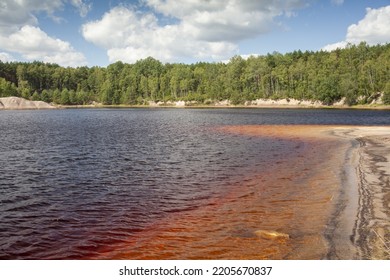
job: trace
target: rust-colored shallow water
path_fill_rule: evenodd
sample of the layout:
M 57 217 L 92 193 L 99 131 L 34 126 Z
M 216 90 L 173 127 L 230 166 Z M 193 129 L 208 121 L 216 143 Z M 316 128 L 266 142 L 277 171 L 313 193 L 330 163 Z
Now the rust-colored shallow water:
M 174 214 L 138 233 L 112 252 L 106 253 L 105 258 L 124 259 L 320 259 L 325 257 L 328 247 L 324 234 L 332 212 L 340 183 L 340 169 L 345 157 L 346 142 L 323 132 L 330 128 L 323 126 L 226 126 L 215 129 L 226 134 L 238 134 L 244 136 L 269 137 L 275 140 L 288 139 L 296 143 L 293 153 L 285 160 L 276 161 L 265 170 L 253 170 L 247 174 L 239 174 L 244 178 L 239 184 L 225 187 L 229 190 L 224 197 L 217 198 L 207 207 Z M 257 232 L 272 232 L 284 235 L 281 237 L 268 237 Z

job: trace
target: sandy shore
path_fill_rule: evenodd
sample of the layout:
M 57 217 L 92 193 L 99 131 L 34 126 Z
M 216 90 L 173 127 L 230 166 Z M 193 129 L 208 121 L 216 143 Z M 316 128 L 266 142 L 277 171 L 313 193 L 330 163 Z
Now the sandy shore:
M 346 160 L 342 174 L 344 182 L 340 194 L 339 200 L 331 223 L 328 237 L 330 241 L 331 248 L 327 257 L 331 259 L 390 259 L 390 127 L 352 127 L 348 128 L 337 128 L 332 132 L 336 135 L 350 140 L 351 145 L 346 154 Z
M 178 103 L 179 105 L 174 103 L 163 105 L 129 105 L 125 104 L 117 105 L 104 105 L 100 103 L 93 104 L 89 105 L 56 105 L 56 108 L 63 109 L 76 109 L 107 108 L 166 108 L 173 109 L 171 108 L 182 109 L 184 108 L 189 109 L 224 109 L 228 108 L 245 109 L 347 109 L 382 110 L 390 110 L 390 105 L 381 105 L 375 104 L 347 106 L 348 105 L 317 105 L 317 106 L 302 104 L 280 104 L 274 103 L 268 104 L 250 105 L 240 104 L 236 105 L 224 104 L 226 103 L 218 104 L 188 104 L 182 105 L 182 103 Z

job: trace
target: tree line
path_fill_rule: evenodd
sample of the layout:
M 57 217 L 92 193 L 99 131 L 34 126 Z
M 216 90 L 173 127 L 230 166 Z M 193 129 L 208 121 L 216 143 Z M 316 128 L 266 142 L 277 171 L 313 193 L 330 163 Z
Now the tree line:
M 319 51 L 298 51 L 282 54 L 276 52 L 261 56 L 252 56 L 246 59 L 236 55 L 226 63 L 211 63 L 201 62 L 193 64 L 169 63 L 164 64 L 151 57 L 140 60 L 133 64 L 117 62 L 105 67 L 62 67 L 56 64 L 37 62 L 0 62 L 0 97 L 14 96 L 66 105 L 79 105 L 97 102 L 109 105 L 126 104 L 131 105 L 146 104 L 150 101 L 159 102 L 175 101 L 180 100 L 204 103 L 229 99 L 234 105 L 261 98 L 270 99 L 294 98 L 300 100 L 318 101 L 328 105 L 343 99 L 350 105 L 369 103 L 380 95 L 386 104 L 390 104 L 390 44 L 370 46 L 363 42 L 358 45 L 349 45 L 343 49 L 338 49 L 331 52 Z

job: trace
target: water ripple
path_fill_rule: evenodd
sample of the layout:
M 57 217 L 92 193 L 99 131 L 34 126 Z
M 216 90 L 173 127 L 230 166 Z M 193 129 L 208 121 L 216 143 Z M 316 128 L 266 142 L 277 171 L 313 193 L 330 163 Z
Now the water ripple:
M 230 124 L 249 124 L 307 122 L 340 121 L 340 111 L 294 111 L 250 110 L 156 110 L 133 109 L 129 110 L 66 110 L 44 111 L 0 111 L 0 171 L 0 259 L 74 259 L 97 258 L 123 244 L 165 218 L 181 213 L 183 217 L 206 207 L 217 205 L 216 198 L 229 197 L 229 186 L 250 182 L 243 181 L 243 174 L 261 170 L 284 159 L 295 150 L 303 149 L 300 142 L 228 135 L 211 130 L 215 126 Z M 382 124 L 390 119 L 386 112 L 377 113 L 355 111 L 349 121 L 363 119 Z M 234 199 L 245 199 L 255 193 L 244 193 Z M 220 254 L 217 249 L 210 249 L 210 257 Z M 229 231 L 222 223 L 216 230 Z M 185 232 L 173 238 L 186 239 Z M 166 256 L 172 256 L 172 250 Z

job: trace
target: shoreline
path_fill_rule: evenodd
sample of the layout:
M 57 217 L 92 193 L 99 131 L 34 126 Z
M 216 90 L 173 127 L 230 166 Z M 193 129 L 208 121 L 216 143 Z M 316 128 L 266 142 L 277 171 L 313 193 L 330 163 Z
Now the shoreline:
M 352 127 L 335 127 L 330 133 L 337 137 L 344 138 L 349 142 L 349 146 L 345 152 L 345 160 L 341 172 L 341 184 L 333 213 L 330 218 L 325 235 L 329 245 L 329 250 L 326 259 L 355 259 L 359 260 L 390 259 L 390 157 L 390 127 L 386 126 L 380 127 L 350 126 Z
M 247 101 L 243 104 L 239 104 L 235 105 L 231 104 L 229 100 L 217 101 L 206 104 L 193 101 L 177 101 L 159 102 L 149 101 L 149 104 L 139 105 L 128 105 L 124 104 L 114 105 L 106 105 L 94 102 L 94 103 L 86 105 L 63 105 L 51 103 L 51 104 L 41 101 L 33 101 L 18 97 L 13 96 L 9 97 L 4 97 L 0 98 L 0 110 L 19 110 L 42 109 L 77 109 L 122 108 L 153 108 L 202 109 L 224 109 L 228 108 L 245 109 L 253 108 L 254 109 L 263 109 L 268 108 L 273 109 L 277 109 L 281 108 L 286 109 L 357 109 L 380 110 L 390 110 L 390 105 L 387 105 L 374 103 L 363 105 L 357 105 L 349 106 L 341 102 L 330 105 L 325 105 L 317 101 L 310 101 L 288 100 L 284 99 L 280 100 L 276 100 L 266 99 L 254 102 Z
M 56 109 L 133 109 L 131 108 L 138 109 L 179 109 L 334 109 L 357 110 L 390 110 L 390 105 L 359 105 L 349 106 L 325 105 L 317 106 L 295 105 L 229 105 L 186 105 L 184 106 L 166 105 L 153 106 L 149 105 L 128 105 L 122 104 L 120 105 L 56 105 Z
M 358 218 L 354 230 L 352 237 L 352 241 L 358 248 L 358 256 L 362 259 L 390 259 L 390 160 L 390 133 L 384 134 L 379 132 L 375 135 L 365 134 L 357 139 L 359 143 L 358 156 L 358 162 L 356 170 L 358 176 L 359 198 Z

